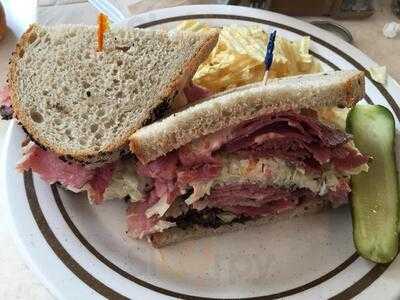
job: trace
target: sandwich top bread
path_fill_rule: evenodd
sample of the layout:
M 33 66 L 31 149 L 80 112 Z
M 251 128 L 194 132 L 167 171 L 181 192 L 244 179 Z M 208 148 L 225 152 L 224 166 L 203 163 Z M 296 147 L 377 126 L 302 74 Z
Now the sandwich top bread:
M 172 33 L 131 28 L 112 28 L 105 33 L 105 43 L 103 51 L 96 51 L 97 45 L 96 27 L 77 25 L 72 26 L 46 27 L 34 24 L 23 34 L 11 58 L 8 79 L 14 115 L 37 144 L 61 157 L 87 163 L 97 163 L 116 159 L 122 151 L 126 150 L 129 136 L 141 127 L 152 122 L 169 111 L 178 92 L 188 84 L 198 67 L 216 44 L 218 37 L 217 31 L 202 33 L 176 32 Z

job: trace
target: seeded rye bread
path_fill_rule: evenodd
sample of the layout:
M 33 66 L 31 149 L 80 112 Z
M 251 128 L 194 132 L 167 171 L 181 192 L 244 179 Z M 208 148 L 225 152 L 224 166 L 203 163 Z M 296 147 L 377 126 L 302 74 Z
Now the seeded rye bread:
M 156 248 L 159 248 L 187 240 L 197 239 L 208 236 L 213 236 L 225 233 L 239 231 L 251 227 L 274 223 L 296 217 L 317 213 L 325 210 L 330 207 L 329 202 L 325 199 L 322 198 L 317 200 L 313 199 L 308 201 L 307 200 L 300 205 L 294 208 L 276 215 L 265 216 L 255 220 L 250 220 L 243 223 L 233 223 L 229 225 L 223 225 L 215 229 L 211 228 L 207 228 L 199 225 L 195 225 L 185 229 L 174 227 L 167 229 L 162 232 L 151 234 L 148 238 L 149 242 Z
M 314 108 L 332 106 L 350 107 L 364 97 L 364 73 L 353 69 L 352 71 L 340 71 L 298 76 L 269 80 L 267 85 L 256 83 L 234 89 L 214 95 L 202 102 L 138 130 L 130 138 L 130 149 L 142 163 L 147 163 L 202 136 L 212 133 L 227 127 L 237 125 L 246 120 L 271 112 L 289 110 L 297 110 L 303 108 Z
M 120 152 L 128 149 L 128 138 L 134 131 L 165 114 L 178 91 L 183 88 L 192 77 L 200 64 L 209 54 L 217 42 L 219 32 L 203 33 L 171 33 L 132 28 L 111 28 L 105 35 L 105 46 L 103 51 L 96 52 L 97 43 L 96 26 L 66 25 L 55 27 L 44 27 L 34 24 L 24 33 L 11 57 L 8 78 L 14 115 L 35 142 L 62 157 L 89 163 L 99 162 L 119 158 Z

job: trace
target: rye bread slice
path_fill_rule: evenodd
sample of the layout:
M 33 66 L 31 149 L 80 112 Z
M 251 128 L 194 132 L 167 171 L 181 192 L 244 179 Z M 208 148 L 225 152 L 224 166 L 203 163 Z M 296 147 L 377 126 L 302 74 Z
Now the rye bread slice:
M 218 32 L 203 33 L 150 31 L 142 29 L 112 27 L 105 35 L 105 46 L 103 51 L 97 52 L 96 26 L 68 25 L 47 28 L 34 23 L 21 37 L 10 59 L 10 67 L 8 75 L 12 104 L 16 117 L 35 142 L 60 156 L 88 163 L 99 162 L 117 158 L 122 150 L 127 149 L 128 138 L 138 129 L 165 114 L 179 90 L 191 79 L 201 62 L 206 58 L 217 42 Z

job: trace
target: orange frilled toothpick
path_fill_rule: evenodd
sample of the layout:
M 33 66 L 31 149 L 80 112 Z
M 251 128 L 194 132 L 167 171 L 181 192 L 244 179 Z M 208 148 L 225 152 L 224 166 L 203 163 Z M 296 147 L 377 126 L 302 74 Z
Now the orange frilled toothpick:
M 108 18 L 105 14 L 101 13 L 98 15 L 97 22 L 97 26 L 98 24 L 97 31 L 97 41 L 98 43 L 96 51 L 98 52 L 103 51 L 104 45 L 104 37 L 105 33 L 109 28 L 109 23 Z
M 267 47 L 266 53 L 264 61 L 265 67 L 265 72 L 263 80 L 263 81 L 264 86 L 267 82 L 268 78 L 268 73 L 272 65 L 273 61 L 273 53 L 275 44 L 276 32 L 277 31 L 273 31 L 270 35 L 269 40 Z

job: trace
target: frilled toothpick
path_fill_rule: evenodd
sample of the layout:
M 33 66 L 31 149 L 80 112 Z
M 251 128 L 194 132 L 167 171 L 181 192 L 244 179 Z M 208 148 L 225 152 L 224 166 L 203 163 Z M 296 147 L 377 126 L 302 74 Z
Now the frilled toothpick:
M 108 17 L 102 13 L 101 12 L 98 16 L 97 21 L 97 44 L 98 42 L 96 51 L 98 52 L 103 51 L 104 45 L 104 39 L 105 33 L 109 28 L 109 24 Z
M 267 47 L 266 53 L 264 61 L 265 67 L 265 72 L 263 80 L 263 84 L 266 84 L 268 79 L 268 74 L 270 69 L 273 62 L 273 53 L 275 44 L 276 32 L 277 31 L 273 31 L 270 35 L 269 37 L 269 41 Z

